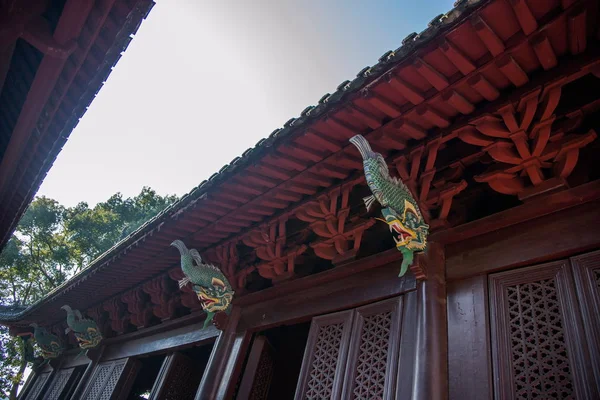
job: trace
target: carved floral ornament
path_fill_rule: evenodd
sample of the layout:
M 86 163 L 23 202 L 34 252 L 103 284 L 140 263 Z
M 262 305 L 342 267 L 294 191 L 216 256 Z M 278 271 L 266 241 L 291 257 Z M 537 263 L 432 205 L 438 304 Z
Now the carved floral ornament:
M 350 218 L 349 198 L 350 192 L 358 181 L 352 181 L 340 187 L 325 195 L 320 196 L 314 201 L 307 204 L 296 212 L 296 218 L 309 223 L 311 228 L 321 239 L 310 244 L 317 256 L 324 259 L 331 260 L 334 264 L 355 257 L 360 247 L 363 233 L 375 223 L 373 219 L 363 220 L 356 218 Z M 338 200 L 341 196 L 341 200 L 338 208 Z
M 518 196 L 523 199 L 550 189 L 566 186 L 566 179 L 573 171 L 577 163 L 580 150 L 596 139 L 597 135 L 593 130 L 583 133 L 576 132 L 584 114 L 580 111 L 569 114 L 560 124 L 555 124 L 556 117 L 554 113 L 559 102 L 561 94 L 561 87 L 557 85 L 543 90 L 539 89 L 525 96 L 518 103 L 510 103 L 499 109 L 497 113 L 489 114 L 472 121 L 470 125 L 460 130 L 457 135 L 462 141 L 479 147 L 496 162 L 488 171 L 475 177 L 475 181 L 488 183 L 491 188 L 500 193 Z

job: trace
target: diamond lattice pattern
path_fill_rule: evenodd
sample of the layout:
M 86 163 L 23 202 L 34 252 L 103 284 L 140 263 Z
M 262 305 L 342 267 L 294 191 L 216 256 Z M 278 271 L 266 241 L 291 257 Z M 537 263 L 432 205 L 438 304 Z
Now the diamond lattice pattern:
M 316 341 L 315 351 L 311 367 L 306 394 L 306 399 L 329 399 L 332 393 L 333 385 L 343 332 L 343 323 L 320 326 Z
M 86 400 L 91 400 L 95 399 L 100 395 L 101 391 L 106 379 L 112 368 L 112 365 L 108 364 L 98 366 L 98 370 L 93 383 L 87 395 Z
M 69 379 L 74 369 L 64 370 L 59 372 L 57 376 L 50 392 L 47 396 L 47 400 L 57 400 L 61 394 Z
M 35 383 L 27 397 L 27 400 L 36 400 L 41 392 L 49 376 L 49 373 L 44 373 L 39 376 L 35 382 Z
M 112 393 L 115 388 L 117 384 L 121 374 L 126 364 L 122 363 L 123 364 L 117 364 L 112 371 L 103 390 L 99 400 L 110 400 Z
M 388 349 L 392 316 L 391 312 L 376 314 L 365 318 L 361 336 L 353 394 L 353 399 L 382 399 L 384 392 Z
M 539 398 L 544 399 L 574 399 L 574 394 L 569 359 L 567 355 L 561 311 L 554 279 L 547 279 L 536 282 L 507 287 L 508 309 L 510 321 L 510 334 L 512 353 L 512 368 L 516 398 L 521 399 Z

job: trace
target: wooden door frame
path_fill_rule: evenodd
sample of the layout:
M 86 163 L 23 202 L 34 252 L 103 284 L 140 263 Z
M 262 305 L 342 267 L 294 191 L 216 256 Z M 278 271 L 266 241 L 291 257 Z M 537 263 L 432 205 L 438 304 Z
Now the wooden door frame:
M 416 290 L 416 281 L 413 274 L 408 274 L 399 279 L 397 275 L 400 265 L 401 253 L 395 249 L 352 262 L 325 272 L 282 284 L 264 291 L 242 297 L 235 303 L 225 331 L 219 337 L 215 345 L 207 370 L 195 399 L 227 399 L 232 397 L 252 338 L 253 333 L 285 324 L 292 324 L 308 321 L 315 316 L 348 309 L 398 296 Z

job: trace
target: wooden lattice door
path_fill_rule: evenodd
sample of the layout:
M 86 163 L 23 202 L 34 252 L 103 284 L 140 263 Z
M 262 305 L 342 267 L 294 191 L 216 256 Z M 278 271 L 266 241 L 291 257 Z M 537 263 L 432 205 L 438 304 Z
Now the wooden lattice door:
M 198 388 L 198 382 L 195 378 L 197 371 L 197 366 L 195 361 L 189 357 L 179 352 L 175 352 L 167 357 L 164 363 L 150 398 L 156 400 L 193 400 Z
M 104 362 L 97 365 L 84 394 L 81 399 L 90 400 L 110 400 L 126 398 L 128 393 L 140 367 L 139 361 L 131 359 L 122 359 L 118 360 Z
M 490 296 L 492 339 L 496 399 L 528 399 L 535 398 L 552 399 L 596 399 L 589 371 L 583 324 L 569 262 L 566 260 L 490 275 Z
M 24 400 L 36 400 L 41 399 L 41 395 L 46 385 L 51 374 L 51 371 L 48 371 L 39 373 L 32 384 L 31 388 L 29 389 L 24 398 Z
M 296 392 L 296 399 L 367 399 L 371 400 L 396 398 L 396 385 L 399 367 L 400 343 L 402 337 L 403 297 L 399 297 L 361 307 L 356 309 L 314 318 L 312 322 Z M 405 357 L 406 365 L 410 364 L 414 351 L 410 356 Z M 414 314 L 410 313 L 411 322 Z
M 50 400 L 56 400 L 60 399 L 63 392 L 68 383 L 71 376 L 75 370 L 75 366 L 71 368 L 63 369 L 59 371 L 55 374 L 53 379 L 48 389 L 46 394 L 45 399 Z
M 402 298 L 396 298 L 355 309 L 355 313 L 347 363 L 342 398 L 347 399 L 374 400 L 379 399 L 395 399 L 395 391 L 396 366 L 398 362 L 402 311 Z
M 579 300 L 582 310 L 583 324 L 589 348 L 591 367 L 594 373 L 594 377 L 597 391 L 600 397 L 600 251 L 586 254 L 571 259 Z
M 295 399 L 340 399 L 344 372 L 354 312 L 351 310 L 313 318 L 310 330 L 296 392 Z
M 274 371 L 274 350 L 265 336 L 257 336 L 254 340 L 252 346 L 236 398 L 239 400 L 267 400 Z

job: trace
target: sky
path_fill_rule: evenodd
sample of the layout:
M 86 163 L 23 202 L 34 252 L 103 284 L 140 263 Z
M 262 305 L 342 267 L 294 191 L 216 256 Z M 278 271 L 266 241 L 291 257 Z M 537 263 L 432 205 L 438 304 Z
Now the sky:
M 70 207 L 84 200 L 90 207 L 117 192 L 133 197 L 145 186 L 150 186 L 160 194 L 183 195 L 291 118 L 298 116 L 303 109 L 316 103 L 326 93 L 332 93 L 341 82 L 353 79 L 363 67 L 374 64 L 384 52 L 398 48 L 408 33 L 422 31 L 433 17 L 452 8 L 454 0 L 205 0 L 157 0 L 155 6 L 62 150 L 38 192 Z

